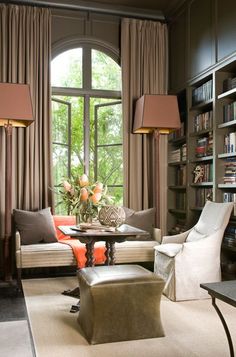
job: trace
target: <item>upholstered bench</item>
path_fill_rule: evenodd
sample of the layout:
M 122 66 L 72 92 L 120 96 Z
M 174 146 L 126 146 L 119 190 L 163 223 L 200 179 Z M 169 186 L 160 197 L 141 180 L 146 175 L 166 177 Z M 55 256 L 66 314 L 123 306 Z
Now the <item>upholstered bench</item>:
M 130 340 L 159 337 L 163 337 L 164 333 L 161 321 L 160 312 L 160 302 L 162 293 L 164 286 L 164 280 L 148 270 L 138 265 L 117 265 L 113 266 L 100 266 L 82 269 L 78 272 L 78 276 L 80 289 L 80 310 L 78 318 L 78 322 L 86 338 L 90 344 L 94 344 Z
M 22 269 L 29 268 L 54 267 L 69 266 L 76 266 L 77 264 L 72 248 L 68 245 L 60 242 L 64 237 L 61 232 L 57 228 L 58 225 L 71 225 L 75 224 L 75 217 L 69 216 L 53 216 L 53 220 L 56 228 L 57 240 L 52 242 L 33 243 L 33 238 L 30 234 L 30 243 L 22 240 L 22 236 L 18 230 L 15 235 L 16 261 L 18 280 L 20 280 Z M 161 233 L 160 229 L 151 227 L 152 231 L 151 238 L 147 240 L 130 240 L 120 243 L 116 243 L 115 247 L 116 251 L 115 256 L 117 264 L 128 263 L 143 263 L 154 262 L 154 246 L 160 244 L 161 240 Z M 146 225 L 150 225 L 150 213 L 152 213 L 151 209 L 150 210 L 142 211 L 147 215 L 142 217 L 144 221 L 145 219 Z M 131 217 L 133 220 L 128 221 L 128 224 L 136 224 L 132 215 Z M 104 245 L 103 241 L 95 244 L 98 245 Z M 30 224 L 30 229 L 34 230 L 34 225 Z M 138 215 L 136 220 L 143 221 Z M 78 245 L 84 246 L 84 244 L 78 242 Z M 146 226 L 140 228 L 145 230 Z

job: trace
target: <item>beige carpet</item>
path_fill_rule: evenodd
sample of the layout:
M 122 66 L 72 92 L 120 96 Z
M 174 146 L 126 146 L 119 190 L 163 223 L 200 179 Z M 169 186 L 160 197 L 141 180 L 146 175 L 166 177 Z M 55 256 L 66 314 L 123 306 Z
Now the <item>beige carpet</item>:
M 77 278 L 65 277 L 63 278 L 41 279 L 24 280 L 23 285 L 33 336 L 38 357 L 136 357 L 225 357 L 229 356 L 229 351 L 225 333 L 218 317 L 209 299 L 200 301 L 172 302 L 163 297 L 161 306 L 162 320 L 166 335 L 164 338 L 160 338 L 96 345 L 89 345 L 80 332 L 77 322 L 77 315 L 69 312 L 71 304 L 76 303 L 76 299 L 62 295 L 61 292 L 66 289 L 74 288 L 77 283 Z M 236 309 L 220 301 L 218 305 L 220 307 L 228 324 L 236 349 Z

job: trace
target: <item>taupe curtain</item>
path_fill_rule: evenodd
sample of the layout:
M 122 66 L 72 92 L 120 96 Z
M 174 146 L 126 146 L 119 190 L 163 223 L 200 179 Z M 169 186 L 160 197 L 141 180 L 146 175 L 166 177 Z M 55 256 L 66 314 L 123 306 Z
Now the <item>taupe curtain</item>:
M 166 94 L 168 81 L 168 42 L 167 25 L 159 22 L 149 21 L 145 21 L 134 19 L 123 19 L 121 30 L 121 54 L 122 76 L 122 96 L 124 128 L 124 181 L 125 191 L 124 204 L 129 207 L 138 210 L 145 209 L 153 206 L 157 208 L 157 223 L 164 233 L 166 222 L 166 173 L 167 151 L 167 138 L 164 136 L 160 136 L 160 143 L 158 149 L 156 146 L 156 141 L 152 135 L 142 134 L 132 134 L 132 127 L 136 100 L 144 94 Z M 156 173 L 156 160 L 159 155 L 160 161 L 160 172 Z
M 18 208 L 28 210 L 34 210 L 43 208 L 51 205 L 51 191 L 48 189 L 51 184 L 51 175 L 50 120 L 50 76 L 51 24 L 50 11 L 47 9 L 25 6 L 8 5 L 0 4 L 0 81 L 12 83 L 26 83 L 30 85 L 35 122 L 29 128 L 13 128 L 13 174 L 12 178 L 13 184 L 13 208 Z M 3 238 L 4 227 L 5 193 L 5 135 L 4 128 L 0 128 L 0 180 L 1 184 L 0 197 L 0 234 Z

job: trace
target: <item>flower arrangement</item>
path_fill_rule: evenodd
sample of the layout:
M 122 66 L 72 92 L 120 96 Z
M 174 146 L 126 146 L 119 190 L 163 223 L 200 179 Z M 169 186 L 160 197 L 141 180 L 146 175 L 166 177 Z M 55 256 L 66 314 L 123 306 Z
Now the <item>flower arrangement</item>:
M 98 216 L 98 212 L 99 208 L 105 205 L 112 203 L 112 197 L 107 194 L 107 186 L 104 186 L 102 182 L 97 182 L 93 184 L 90 183 L 87 175 L 83 173 L 83 175 L 74 181 L 68 180 L 64 180 L 61 186 L 62 190 L 60 189 L 58 193 L 61 195 L 62 201 L 67 208 L 69 214 L 74 214 L 79 217 L 80 222 L 86 222 L 90 221 Z

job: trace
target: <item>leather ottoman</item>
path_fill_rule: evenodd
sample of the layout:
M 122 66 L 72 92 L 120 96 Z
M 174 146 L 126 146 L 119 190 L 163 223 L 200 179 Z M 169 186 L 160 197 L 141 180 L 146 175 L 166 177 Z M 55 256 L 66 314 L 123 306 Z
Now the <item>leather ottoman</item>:
M 160 302 L 162 293 L 164 286 L 164 280 L 153 273 L 137 265 L 115 265 L 113 266 L 102 266 L 85 268 L 80 270 L 78 274 L 80 290 L 80 310 L 78 318 L 78 322 L 83 331 L 86 338 L 90 344 L 94 344 L 130 340 L 159 337 L 163 337 L 164 333 L 161 321 L 160 312 Z

